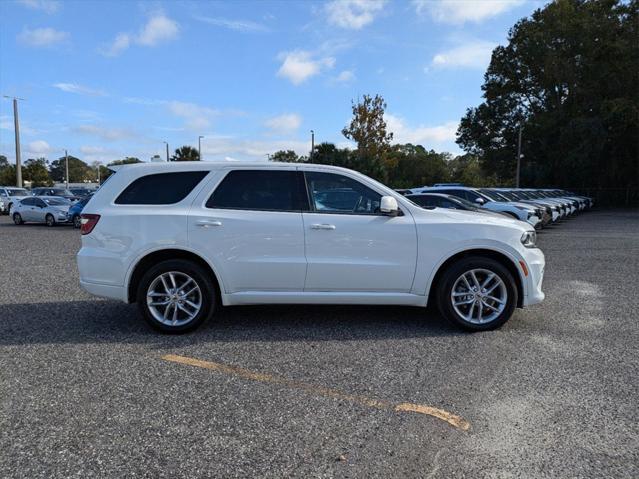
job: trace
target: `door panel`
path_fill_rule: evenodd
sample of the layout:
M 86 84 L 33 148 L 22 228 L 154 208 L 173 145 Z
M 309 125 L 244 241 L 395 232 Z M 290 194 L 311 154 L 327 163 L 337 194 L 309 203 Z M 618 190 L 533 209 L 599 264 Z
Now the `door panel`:
M 417 239 L 414 221 L 410 214 L 393 217 L 379 214 L 381 194 L 357 180 L 346 175 L 308 170 L 305 174 L 312 212 L 303 213 L 306 238 L 306 257 L 308 261 L 305 291 L 410 292 L 413 283 L 417 254 Z
M 226 178 L 215 177 L 202 191 L 192 206 L 188 221 L 189 246 L 196 251 L 204 253 L 220 275 L 226 292 L 231 293 L 243 291 L 303 291 L 306 272 L 306 261 L 304 253 L 304 233 L 301 210 L 293 211 L 254 210 L 249 208 L 266 207 L 275 209 L 300 208 L 298 203 L 300 199 L 298 174 L 294 168 L 290 170 L 269 170 L 278 177 L 272 177 L 265 173 L 253 174 L 241 169 L 245 174 L 236 174 L 234 180 L 238 183 L 229 183 L 233 170 L 219 173 Z M 243 209 L 234 209 L 233 205 L 240 205 Z M 289 186 L 296 189 L 291 193 Z M 281 173 L 286 173 L 283 179 Z

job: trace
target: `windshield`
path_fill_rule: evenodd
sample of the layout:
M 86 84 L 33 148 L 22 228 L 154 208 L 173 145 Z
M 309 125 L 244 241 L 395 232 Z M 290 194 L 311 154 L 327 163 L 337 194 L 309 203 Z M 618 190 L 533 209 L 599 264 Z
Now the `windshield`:
M 48 205 L 53 206 L 65 206 L 70 204 L 71 202 L 68 200 L 61 198 L 42 198 Z
M 449 200 L 456 202 L 462 205 L 466 208 L 472 210 L 478 210 L 479 208 L 477 204 L 473 204 L 473 203 L 467 200 L 462 198 L 455 197 L 453 198 L 449 198 Z
M 10 196 L 28 196 L 28 192 L 26 190 L 22 189 L 18 189 L 8 188 L 7 190 Z
M 503 198 L 491 191 L 486 189 L 479 189 L 480 193 L 487 197 L 492 201 L 499 202 L 503 202 L 504 200 Z

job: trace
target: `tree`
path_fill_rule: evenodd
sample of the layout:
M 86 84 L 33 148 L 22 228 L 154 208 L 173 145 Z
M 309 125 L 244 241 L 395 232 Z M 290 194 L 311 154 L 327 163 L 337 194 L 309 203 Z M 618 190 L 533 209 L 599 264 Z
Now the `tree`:
M 45 158 L 40 158 L 36 159 L 29 159 L 23 164 L 22 172 L 23 180 L 30 182 L 32 187 L 46 186 L 50 186 L 54 183 L 51 180 L 48 169 L 48 165 Z
M 93 179 L 93 174 L 90 168 L 84 161 L 72 156 L 68 156 L 69 170 L 69 181 L 70 183 L 89 181 Z M 66 170 L 65 157 L 60 157 L 60 158 L 50 163 L 49 170 L 50 176 L 53 181 L 62 182 L 65 180 Z
M 200 161 L 198 149 L 185 145 L 175 150 L 174 154 L 171 158 L 172 161 Z
M 126 157 L 121 160 L 115 160 L 107 164 L 107 166 L 101 165 L 98 166 L 100 173 L 100 182 L 103 183 L 113 172 L 107 167 L 109 166 L 124 165 L 128 164 L 141 163 L 141 160 L 135 157 Z
M 448 164 L 451 155 L 447 153 L 438 153 L 432 150 L 428 151 L 421 145 L 406 144 L 404 145 L 394 145 L 386 155 L 385 166 L 385 182 L 396 188 L 407 188 L 428 185 L 437 182 L 449 181 Z
M 306 161 L 306 157 L 301 157 L 297 155 L 295 151 L 291 150 L 279 150 L 272 154 L 269 158 L 270 161 L 278 162 L 282 162 L 295 163 Z
M 637 45 L 639 18 L 639 0 L 557 0 L 516 23 L 509 33 L 508 44 L 495 49 L 482 86 L 484 102 L 475 108 L 470 108 L 462 119 L 457 135 L 457 143 L 468 152 L 479 157 L 482 168 L 502 182 L 512 182 L 515 175 L 519 126 L 523 126 L 523 154 L 521 183 L 528 186 L 599 187 L 638 187 L 639 183 L 639 51 Z
M 5 186 L 11 186 L 16 185 L 16 170 L 15 166 L 9 163 L 5 155 L 0 155 L 0 185 Z

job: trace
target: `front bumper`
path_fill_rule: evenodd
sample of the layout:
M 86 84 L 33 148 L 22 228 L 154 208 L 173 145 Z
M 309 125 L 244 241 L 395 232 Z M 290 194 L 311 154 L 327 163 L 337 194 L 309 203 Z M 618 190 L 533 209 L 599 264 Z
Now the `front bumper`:
M 524 258 L 528 272 L 528 274 L 524 279 L 526 284 L 526 288 L 523 302 L 523 306 L 527 306 L 539 303 L 543 301 L 545 297 L 542 287 L 545 265 L 545 258 L 543 252 L 537 248 L 531 248 L 527 250 Z

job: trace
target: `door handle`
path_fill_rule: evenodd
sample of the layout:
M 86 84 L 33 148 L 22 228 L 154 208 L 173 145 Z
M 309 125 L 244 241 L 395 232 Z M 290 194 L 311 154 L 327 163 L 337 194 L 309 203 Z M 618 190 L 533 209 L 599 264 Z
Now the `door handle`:
M 310 228 L 312 229 L 319 230 L 334 230 L 336 229 L 335 225 L 331 224 L 312 224 Z
M 196 222 L 196 225 L 203 228 L 207 228 L 213 226 L 222 226 L 222 222 L 218 220 L 201 220 Z

